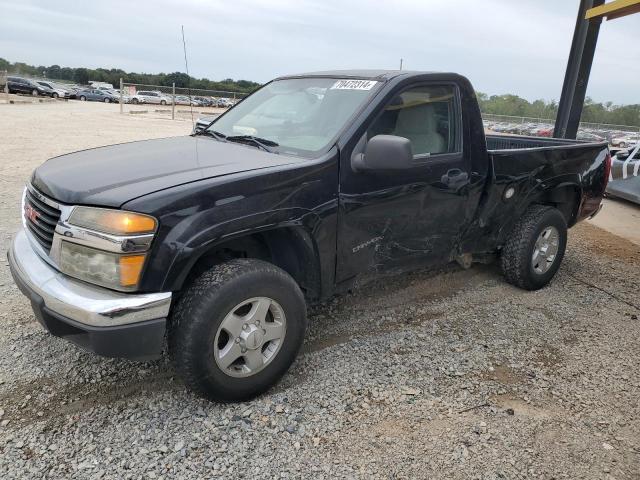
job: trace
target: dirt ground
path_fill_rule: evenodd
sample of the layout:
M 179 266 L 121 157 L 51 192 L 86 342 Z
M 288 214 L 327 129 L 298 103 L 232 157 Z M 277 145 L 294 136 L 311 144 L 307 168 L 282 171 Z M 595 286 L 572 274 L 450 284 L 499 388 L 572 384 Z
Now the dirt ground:
M 611 199 L 595 222 L 585 222 L 571 230 L 566 258 L 553 283 L 538 292 L 524 292 L 505 283 L 495 265 L 475 266 L 466 272 L 453 265 L 438 273 L 422 272 L 382 281 L 310 310 L 310 331 L 300 358 L 280 385 L 259 399 L 238 406 L 207 403 L 186 391 L 166 359 L 142 364 L 96 357 L 42 331 L 33 316 L 30 306 L 12 282 L 6 260 L 0 261 L 0 478 L 275 478 L 413 478 L 482 479 L 567 478 L 640 479 L 640 208 Z M 118 105 L 67 102 L 0 106 L 0 259 L 5 259 L 12 235 L 20 226 L 20 194 L 32 170 L 48 158 L 71 151 L 127 141 L 187 134 L 191 129 L 191 119 L 172 120 L 151 114 L 120 115 Z

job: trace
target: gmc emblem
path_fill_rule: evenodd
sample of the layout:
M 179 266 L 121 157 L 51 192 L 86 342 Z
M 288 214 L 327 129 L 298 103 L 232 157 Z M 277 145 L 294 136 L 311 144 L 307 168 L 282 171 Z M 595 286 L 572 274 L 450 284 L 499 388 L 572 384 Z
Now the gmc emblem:
M 25 208 L 25 217 L 34 223 L 36 223 L 36 222 L 38 218 L 38 212 L 30 205 L 26 205 Z

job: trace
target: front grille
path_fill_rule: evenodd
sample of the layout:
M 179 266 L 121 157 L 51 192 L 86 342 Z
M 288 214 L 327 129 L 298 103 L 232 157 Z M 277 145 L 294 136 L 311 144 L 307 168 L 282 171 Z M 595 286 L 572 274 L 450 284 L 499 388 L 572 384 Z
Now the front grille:
M 24 211 L 25 225 L 36 241 L 49 253 L 53 240 L 55 228 L 62 212 L 56 208 L 45 203 L 39 199 L 27 189 L 25 193 Z

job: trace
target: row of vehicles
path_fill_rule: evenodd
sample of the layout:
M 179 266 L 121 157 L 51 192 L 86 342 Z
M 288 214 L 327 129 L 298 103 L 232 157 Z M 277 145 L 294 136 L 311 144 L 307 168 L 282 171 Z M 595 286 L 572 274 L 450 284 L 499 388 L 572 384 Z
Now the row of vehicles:
M 180 95 L 175 95 L 175 105 L 182 105 L 202 107 L 207 107 L 230 108 L 235 104 L 235 100 L 227 98 L 218 98 L 198 96 Z M 148 91 L 140 90 L 134 95 L 126 95 L 125 103 L 142 104 L 148 104 L 171 105 L 173 101 L 172 95 L 158 91 Z
M 53 98 L 74 99 L 82 101 L 97 101 L 107 103 L 118 103 L 120 99 L 120 92 L 111 85 L 100 82 L 93 82 L 88 86 L 84 86 L 56 83 L 49 80 L 40 80 L 14 76 L 8 76 L 7 81 L 8 93 L 23 94 L 35 96 L 45 96 Z M 125 103 L 140 104 L 170 105 L 174 102 L 172 95 L 155 90 L 140 90 L 133 94 L 125 94 L 121 96 Z M 236 103 L 236 99 L 181 95 L 175 95 L 175 105 L 187 105 L 199 107 L 207 107 L 230 108 Z
M 577 140 L 593 142 L 602 142 L 607 141 L 611 147 L 622 148 L 630 147 L 640 142 L 640 131 L 633 132 L 615 129 L 599 128 L 581 128 L 577 134 Z M 502 121 L 483 120 L 484 126 L 487 131 L 498 133 L 552 138 L 554 127 L 552 124 L 544 122 L 527 122 L 517 123 Z
M 114 88 L 96 87 L 92 85 L 84 86 L 56 83 L 49 80 L 43 80 L 33 79 L 15 76 L 8 76 L 6 84 L 9 93 L 18 94 L 26 94 L 34 96 L 45 96 L 53 98 L 76 99 L 83 101 L 99 101 L 107 103 L 115 102 L 119 101 L 119 94 Z

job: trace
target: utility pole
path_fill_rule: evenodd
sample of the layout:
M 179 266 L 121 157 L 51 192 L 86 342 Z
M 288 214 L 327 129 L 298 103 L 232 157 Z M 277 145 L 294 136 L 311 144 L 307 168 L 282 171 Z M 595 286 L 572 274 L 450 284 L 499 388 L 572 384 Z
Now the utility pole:
M 576 138 L 583 107 L 591 68 L 593 61 L 601 22 L 603 18 L 586 19 L 588 10 L 603 5 L 605 0 L 581 0 L 563 86 L 554 131 L 554 137 L 574 139 Z
M 403 58 L 400 58 L 400 65 L 399 70 L 402 71 L 403 65 Z

